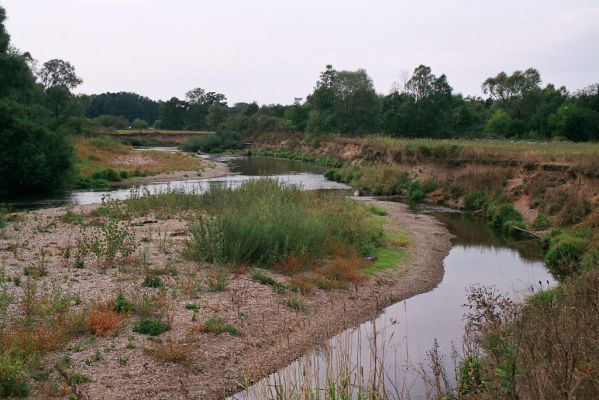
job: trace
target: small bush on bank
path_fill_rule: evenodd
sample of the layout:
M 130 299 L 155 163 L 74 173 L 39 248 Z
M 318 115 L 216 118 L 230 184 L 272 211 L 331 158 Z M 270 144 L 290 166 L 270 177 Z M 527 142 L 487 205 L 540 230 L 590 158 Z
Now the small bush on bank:
M 571 275 L 578 271 L 581 258 L 587 246 L 588 240 L 570 233 L 559 233 L 549 239 L 548 248 L 545 257 L 547 264 L 553 273 L 559 277 L 563 277 Z
M 533 224 L 533 228 L 539 230 L 548 229 L 551 225 L 551 221 L 548 216 L 542 213 L 538 213 L 538 214 Z
M 190 152 L 196 152 L 200 151 L 208 153 L 221 153 L 227 150 L 234 150 L 243 148 L 243 144 L 238 133 L 230 131 L 221 131 L 191 138 L 180 146 L 182 150 Z
M 465 210 L 474 211 L 482 209 L 487 201 L 487 194 L 483 191 L 475 191 L 465 195 L 463 201 Z

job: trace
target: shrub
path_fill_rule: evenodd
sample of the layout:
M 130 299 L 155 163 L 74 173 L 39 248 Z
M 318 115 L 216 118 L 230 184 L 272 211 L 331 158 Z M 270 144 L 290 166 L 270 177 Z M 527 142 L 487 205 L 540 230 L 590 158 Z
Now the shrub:
M 152 336 L 157 336 L 163 333 L 169 329 L 169 325 L 159 320 L 148 318 L 144 318 L 139 321 L 133 326 L 133 331 L 137 333 L 144 334 Z
M 226 150 L 234 150 L 243 148 L 243 144 L 238 133 L 227 131 L 220 131 L 218 132 L 204 135 L 191 138 L 180 146 L 183 151 L 195 152 L 199 151 L 211 153 L 221 153 Z
M 487 200 L 487 194 L 483 191 L 475 191 L 465 195 L 463 201 L 465 209 L 472 211 L 479 210 L 483 208 Z
M 533 228 L 540 230 L 546 229 L 550 227 L 551 226 L 551 222 L 548 216 L 542 213 L 538 213 L 538 214 L 533 224 Z
M 236 328 L 230 325 L 226 324 L 222 318 L 218 316 L 213 316 L 203 323 L 202 327 L 202 331 L 208 333 L 212 333 L 216 334 L 227 333 L 233 336 L 237 336 L 238 332 Z
M 579 262 L 586 247 L 588 240 L 578 237 L 570 233 L 560 233 L 549 239 L 549 246 L 545 255 L 545 259 L 550 269 L 559 277 L 563 277 L 571 275 L 578 271 L 579 266 Z
M 158 288 L 163 286 L 163 283 L 159 276 L 147 276 L 144 280 L 142 285 L 145 287 L 152 288 Z

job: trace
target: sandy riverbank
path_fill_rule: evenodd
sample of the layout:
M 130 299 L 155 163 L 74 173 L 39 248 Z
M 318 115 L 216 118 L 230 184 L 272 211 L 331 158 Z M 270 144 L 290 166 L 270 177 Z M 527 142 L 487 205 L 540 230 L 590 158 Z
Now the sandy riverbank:
M 64 397 L 73 392 L 84 399 L 219 399 L 237 391 L 240 383 L 257 380 L 286 365 L 316 345 L 345 329 L 375 317 L 386 305 L 435 288 L 443 276 L 443 261 L 450 247 L 450 233 L 431 216 L 413 214 L 403 204 L 373 201 L 377 205 L 388 210 L 385 224 L 387 229 L 408 231 L 410 244 L 407 249 L 409 256 L 394 269 L 382 272 L 353 288 L 326 291 L 318 289 L 304 296 L 308 311 L 298 313 L 284 304 L 295 293 L 277 293 L 269 286 L 261 285 L 251 279 L 249 272 L 241 269 L 230 275 L 225 289 L 220 291 L 210 289 L 219 278 L 212 267 L 185 260 L 181 255 L 187 236 L 188 217 L 184 213 L 161 216 L 152 214 L 131 219 L 128 226 L 136 246 L 135 256 L 119 267 L 109 268 L 88 257 L 83 269 L 73 268 L 73 257 L 81 238 L 93 235 L 99 224 L 98 218 L 89 214 L 96 206 L 77 206 L 71 211 L 82 216 L 82 223 L 75 225 L 65 222 L 66 209 L 61 208 L 31 212 L 6 227 L 0 240 L 0 254 L 6 277 L 21 277 L 22 283 L 9 288 L 15 299 L 8 311 L 16 316 L 22 313 L 25 289 L 24 267 L 42 265 L 46 274 L 40 278 L 42 286 L 59 289 L 62 294 L 78 300 L 71 303 L 72 312 L 114 301 L 118 292 L 135 302 L 143 298 L 153 299 L 172 328 L 155 340 L 131 331 L 136 319 L 132 316 L 118 329 L 106 336 L 99 335 L 92 340 L 86 335 L 75 337 L 64 349 L 51 352 L 42 359 L 49 375 L 46 382 L 33 382 L 34 392 L 43 395 L 49 382 L 60 382 L 61 377 L 52 366 L 68 354 L 71 373 L 83 374 L 91 379 L 89 383 L 67 388 Z M 204 333 L 200 327 L 213 315 L 238 329 L 239 335 Z M 160 288 L 145 288 L 142 283 L 150 275 L 160 277 L 164 285 Z M 174 349 L 181 355 L 175 360 L 163 360 L 156 352 L 168 353 Z M 282 282 L 288 281 L 287 275 L 265 272 Z M 199 309 L 195 313 L 185 307 L 195 303 Z

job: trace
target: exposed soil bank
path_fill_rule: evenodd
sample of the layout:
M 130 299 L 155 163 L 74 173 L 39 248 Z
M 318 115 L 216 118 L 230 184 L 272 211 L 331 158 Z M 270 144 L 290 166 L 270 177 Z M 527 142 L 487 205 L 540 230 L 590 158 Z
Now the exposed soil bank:
M 0 241 L 0 254 L 7 276 L 21 276 L 25 266 L 42 265 L 48 273 L 40 278 L 43 285 L 58 287 L 63 295 L 77 296 L 80 300 L 71 304 L 73 312 L 89 305 L 114 301 L 118 292 L 133 300 L 145 296 L 157 299 L 172 328 L 160 336 L 160 341 L 171 344 L 185 355 L 185 361 L 166 362 L 150 354 L 157 344 L 146 336 L 132 332 L 133 316 L 111 335 L 98 337 L 92 341 L 87 335 L 76 337 L 65 350 L 56 351 L 43 358 L 49 374 L 49 381 L 60 382 L 60 378 L 53 366 L 67 354 L 70 359 L 70 372 L 90 376 L 91 382 L 71 388 L 82 399 L 219 399 L 236 392 L 242 382 L 255 381 L 285 366 L 311 348 L 345 329 L 375 317 L 385 306 L 436 287 L 443 277 L 443 260 L 450 248 L 450 233 L 431 216 L 412 214 L 404 204 L 371 201 L 387 210 L 386 229 L 407 231 L 409 236 L 408 257 L 394 269 L 384 271 L 356 286 L 343 290 L 326 291 L 318 289 L 304 297 L 307 307 L 307 312 L 297 312 L 285 305 L 287 300 L 298 295 L 291 292 L 277 293 L 270 287 L 253 282 L 248 272 L 241 270 L 230 277 L 230 282 L 224 291 L 205 290 L 215 278 L 213 266 L 187 261 L 180 256 L 187 238 L 185 214 L 158 219 L 153 214 L 133 219 L 129 227 L 134 236 L 140 256 L 117 268 L 108 268 L 89 259 L 82 270 L 75 268 L 67 253 L 75 253 L 78 238 L 91 234 L 98 221 L 87 213 L 98 206 L 77 206 L 71 210 L 83 215 L 85 225 L 74 225 L 63 222 L 66 210 L 61 208 L 24 213 L 24 219 L 7 226 Z M 204 322 L 216 314 L 238 330 L 240 335 L 204 333 L 201 328 Z M 19 316 L 26 284 L 10 288 L 16 300 L 10 312 Z M 144 277 L 152 275 L 159 272 L 164 285 L 164 289 L 143 287 Z M 34 384 L 35 393 L 43 397 L 48 390 L 46 382 Z M 195 303 L 199 309 L 195 316 L 185 305 Z M 284 275 L 269 273 L 281 282 L 289 279 Z M 169 348 L 160 348 L 165 354 Z

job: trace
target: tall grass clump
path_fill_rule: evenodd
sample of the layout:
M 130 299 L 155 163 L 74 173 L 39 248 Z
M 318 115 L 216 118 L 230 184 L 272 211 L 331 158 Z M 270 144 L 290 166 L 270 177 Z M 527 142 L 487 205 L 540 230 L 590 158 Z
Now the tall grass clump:
M 354 202 L 337 193 L 322 193 L 303 191 L 294 186 L 287 186 L 272 180 L 258 180 L 244 183 L 239 189 L 213 188 L 201 197 L 205 211 L 190 228 L 192 236 L 189 250 L 195 260 L 227 264 L 245 264 L 269 267 L 291 257 L 298 260 L 299 265 L 309 266 L 321 258 L 331 255 L 336 248 L 351 248 L 361 255 L 370 255 L 382 239 L 382 230 L 370 223 L 368 210 L 362 205 Z

